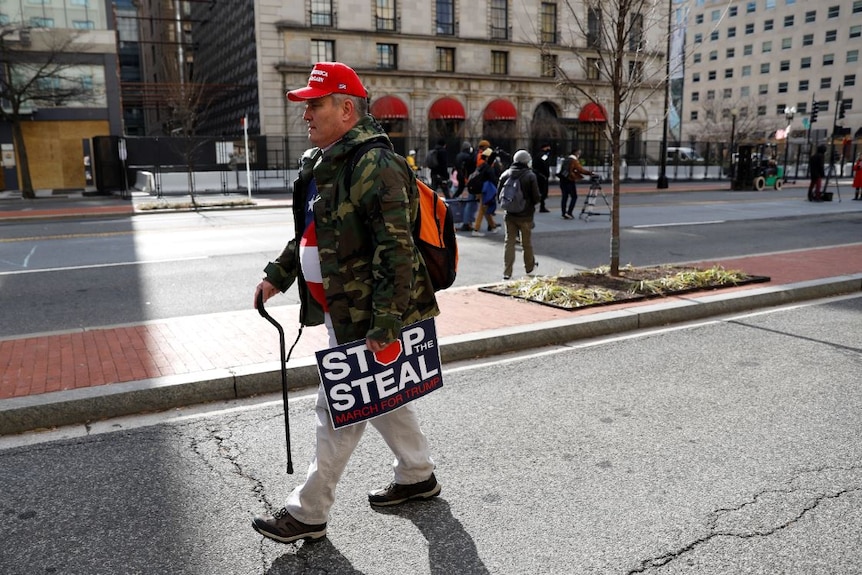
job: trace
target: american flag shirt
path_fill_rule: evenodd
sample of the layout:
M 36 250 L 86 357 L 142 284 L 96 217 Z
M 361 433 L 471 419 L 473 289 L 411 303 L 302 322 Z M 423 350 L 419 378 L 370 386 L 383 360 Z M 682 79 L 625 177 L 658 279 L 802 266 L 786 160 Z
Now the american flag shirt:
M 308 190 L 305 217 L 305 226 L 301 237 L 299 251 L 300 265 L 310 293 L 315 300 L 320 304 L 325 312 L 329 312 L 322 281 L 322 274 L 318 251 L 318 244 L 313 211 L 313 205 L 320 197 L 315 181 L 313 178 L 308 186 Z

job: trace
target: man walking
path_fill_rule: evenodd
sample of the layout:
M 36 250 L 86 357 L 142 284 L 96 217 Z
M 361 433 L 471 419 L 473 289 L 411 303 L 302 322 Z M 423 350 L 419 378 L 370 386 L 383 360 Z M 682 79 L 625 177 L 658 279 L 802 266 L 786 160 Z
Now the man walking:
M 524 207 L 521 211 L 515 212 L 507 211 L 504 219 L 505 231 L 504 265 L 503 280 L 511 279 L 515 256 L 515 246 L 519 236 L 522 245 L 525 270 L 527 274 L 531 274 L 537 265 L 534 254 L 531 238 L 534 220 L 535 207 L 541 200 L 537 176 L 530 168 L 531 156 L 526 150 L 518 150 L 513 157 L 513 163 L 500 177 L 499 189 L 503 189 L 506 185 L 507 181 L 514 178 L 519 181 L 524 200 Z
M 326 325 L 331 347 L 363 338 L 369 351 L 379 352 L 397 339 L 403 326 L 439 314 L 431 282 L 424 263 L 412 241 L 411 232 L 418 208 L 418 192 L 407 162 L 392 151 L 388 136 L 368 113 L 367 92 L 353 69 L 339 62 L 320 62 L 313 67 L 307 86 L 286 93 L 289 100 L 306 104 L 303 115 L 312 147 L 303 156 L 294 189 L 293 214 L 296 234 L 275 261 L 265 266 L 265 277 L 255 289 L 265 300 L 297 283 L 300 297 L 300 320 L 303 325 Z M 318 539 L 326 535 L 329 512 L 334 502 L 336 485 L 365 429 L 365 422 L 334 430 L 331 424 L 323 386 L 319 387 L 316 406 L 316 449 L 304 483 L 291 492 L 284 506 L 272 516 L 254 517 L 252 528 L 270 539 L 286 543 L 302 539 Z M 395 455 L 394 480 L 388 487 L 368 492 L 370 505 L 386 506 L 439 495 L 441 488 L 435 477 L 427 439 L 420 429 L 415 403 L 370 420 Z M 356 148 L 375 139 L 389 147 L 369 149 L 361 158 L 354 158 Z M 351 181 L 341 181 L 347 162 L 355 162 Z
M 546 142 L 541 145 L 538 157 L 533 160 L 532 165 L 532 169 L 537 176 L 541 199 L 539 211 L 543 213 L 549 212 L 546 206 L 549 190 L 550 169 L 551 155 L 551 145 Z

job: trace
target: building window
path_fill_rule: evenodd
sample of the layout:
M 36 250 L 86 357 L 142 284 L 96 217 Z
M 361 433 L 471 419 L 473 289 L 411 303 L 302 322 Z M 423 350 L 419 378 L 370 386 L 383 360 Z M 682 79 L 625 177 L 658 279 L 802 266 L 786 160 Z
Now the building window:
M 590 7 L 588 13 L 588 15 L 587 48 L 600 49 L 602 46 L 602 13 L 600 7 Z M 695 37 L 695 43 L 702 42 L 702 36 L 698 34 Z
M 702 55 L 699 53 L 697 53 L 693 55 L 693 63 L 701 63 L 702 59 Z
M 639 14 L 636 14 L 631 17 L 631 27 L 629 37 L 629 50 L 634 52 L 643 50 L 644 46 L 644 36 L 643 21 L 644 23 L 643 15 Z
M 775 114 L 780 116 L 784 116 L 784 111 L 786 107 L 785 104 L 779 104 L 776 106 L 776 110 Z
M 439 72 L 455 72 L 455 48 L 439 47 L 436 50 L 436 70 Z
M 785 72 L 785 71 L 789 71 L 790 69 L 791 64 L 789 60 L 784 60 L 780 62 L 780 71 Z
M 840 13 L 840 7 L 836 5 L 837 6 L 831 6 L 828 8 L 827 17 L 830 19 L 834 19 L 839 17 Z
M 764 31 L 769 31 L 773 30 L 774 26 L 774 21 L 773 19 L 769 19 L 764 22 Z
M 745 45 L 743 48 L 743 55 L 746 56 L 751 56 L 753 53 L 753 45 L 748 44 L 750 45 Z
M 750 86 L 743 86 L 741 87 L 740 88 L 740 97 L 743 98 L 748 98 L 750 95 Z M 744 116 L 742 113 L 739 115 Z
M 711 50 L 709 54 L 709 60 L 712 61 L 716 61 L 718 57 L 718 51 L 716 50 Z
M 643 81 L 643 61 L 629 61 L 629 80 L 632 82 L 639 82 Z
M 855 74 L 848 74 L 850 75 L 845 75 L 844 79 L 844 83 L 843 83 L 845 87 L 850 87 L 855 86 L 855 82 L 856 76 Z
M 735 49 L 733 48 L 727 48 L 726 53 L 726 57 L 727 59 L 731 59 L 735 57 Z
M 831 87 L 832 82 L 831 81 L 831 77 L 824 77 L 826 78 L 821 78 L 820 85 L 820 89 L 830 89 Z
M 856 14 L 858 13 L 862 13 L 862 0 L 854 0 L 852 11 L 852 13 Z
M 72 20 L 72 26 L 74 29 L 85 30 L 90 30 L 95 29 L 95 23 L 91 20 Z
M 761 105 L 757 107 L 757 115 L 760 116 L 766 116 L 767 112 L 766 107 L 765 105 Z
M 713 41 L 718 41 L 719 39 L 719 31 L 717 30 L 713 30 L 710 34 L 710 40 Z
M 735 38 L 736 36 L 736 26 L 732 26 L 728 28 L 727 33 L 727 37 L 730 38 Z
M 333 25 L 333 17 L 332 4 L 331 0 L 311 0 L 311 6 L 310 14 L 312 26 L 324 26 L 329 27 Z M 326 60 L 316 60 L 319 61 L 328 61 Z
M 712 70 L 708 72 L 708 80 L 711 81 L 716 80 L 717 75 L 716 72 L 717 71 Z
M 54 18 L 42 17 L 30 17 L 29 22 L 30 26 L 36 28 L 54 28 Z
M 733 78 L 733 68 L 726 68 L 724 73 L 724 77 L 727 79 Z
M 758 87 L 758 94 L 761 95 L 767 95 L 768 93 L 768 84 L 760 84 Z
M 592 80 L 599 80 L 599 60 L 595 58 L 586 58 L 586 75 L 587 79 Z
M 772 41 L 764 41 L 762 44 L 762 53 L 771 53 L 772 49 Z
M 711 20 L 712 22 L 716 22 L 720 21 L 722 11 L 720 10 L 712 10 L 710 16 L 711 14 Z
M 692 111 L 690 114 L 690 120 L 693 121 L 697 121 L 699 116 L 698 113 L 698 111 Z
M 825 33 L 825 42 L 829 43 L 830 42 L 835 42 L 837 39 L 837 30 L 830 30 Z
M 376 0 L 376 26 L 378 31 L 396 31 L 396 23 L 395 0 Z
M 769 74 L 770 72 L 770 63 L 768 62 L 764 62 L 766 63 L 761 63 L 760 68 L 760 73 L 763 74 Z
M 809 46 L 813 45 L 814 39 L 814 38 L 813 34 L 805 34 L 803 37 L 803 46 Z
M 723 99 L 727 100 L 732 98 L 732 88 L 725 88 L 723 91 L 722 95 Z
M 782 50 L 788 50 L 792 48 L 792 38 L 788 37 L 789 38 L 783 38 L 782 41 L 782 47 L 781 45 Z
M 557 65 L 557 56 L 549 54 L 543 54 L 541 61 L 541 76 L 547 78 L 552 78 L 556 77 Z
M 747 13 L 752 13 L 756 12 L 756 2 L 752 1 L 751 1 L 747 3 L 746 10 Z
M 778 85 L 778 93 L 787 93 L 788 91 L 788 83 L 786 82 L 780 82 Z
M 695 24 L 703 24 L 704 20 L 704 15 L 702 14 L 697 14 L 695 17 Z
M 509 39 L 508 14 L 508 0 L 491 0 L 491 39 L 504 40 Z
M 811 67 L 811 57 L 802 57 L 800 63 L 800 68 L 803 69 L 807 69 Z
M 377 65 L 378 69 L 394 70 L 397 69 L 397 45 L 395 44 L 377 43 Z
M 540 23 L 541 25 L 541 42 L 548 44 L 557 44 L 557 4 L 544 1 L 541 5 Z
M 750 35 L 754 33 L 754 24 L 752 23 L 747 23 L 745 27 L 745 33 L 746 35 Z
M 454 0 L 436 0 L 436 34 L 450 36 L 455 34 L 454 5 Z
M 691 101 L 694 102 L 700 101 L 699 100 L 699 92 L 695 91 L 696 92 L 692 92 L 691 97 Z
M 702 34 L 698 33 L 697 32 L 694 36 L 694 42 L 695 44 L 699 44 L 702 43 Z
M 311 60 L 314 62 L 328 62 L 335 61 L 335 45 L 334 41 L 328 40 L 319 40 L 311 39 Z
M 823 65 L 826 66 L 830 66 L 834 64 L 834 54 L 827 54 L 823 56 Z
M 800 80 L 798 86 L 798 91 L 803 92 L 805 92 L 809 90 L 809 81 L 807 80 Z
M 733 17 L 737 16 L 738 12 L 738 7 L 734 5 L 729 8 L 729 9 L 728 13 L 729 17 Z
M 747 77 L 751 76 L 751 66 L 749 65 L 744 65 L 741 70 L 741 74 L 743 77 Z
M 776 0 L 766 0 L 766 9 L 774 9 L 776 6 Z
M 692 81 L 693 83 L 697 83 L 700 82 L 700 73 L 693 73 L 692 77 Z
M 854 26 L 851 26 L 849 32 L 849 38 L 857 38 L 861 36 L 862 36 L 862 25 L 858 25 Z
M 808 105 L 807 101 L 805 102 L 801 102 L 796 104 L 797 113 L 803 115 L 808 113 L 807 105 Z
M 491 62 L 492 66 L 491 73 L 495 75 L 508 75 L 508 52 L 502 51 L 491 51 Z
M 711 101 L 715 100 L 715 91 L 713 90 L 708 90 L 706 95 L 706 99 L 709 101 Z
M 858 50 L 851 50 L 847 52 L 846 62 L 849 63 L 854 63 L 858 61 L 858 57 L 859 53 Z
M 805 23 L 814 23 L 816 20 L 816 11 L 807 11 L 805 14 Z
M 790 16 L 785 16 L 784 23 L 784 27 L 792 27 L 794 24 L 795 19 L 793 15 L 788 15 Z

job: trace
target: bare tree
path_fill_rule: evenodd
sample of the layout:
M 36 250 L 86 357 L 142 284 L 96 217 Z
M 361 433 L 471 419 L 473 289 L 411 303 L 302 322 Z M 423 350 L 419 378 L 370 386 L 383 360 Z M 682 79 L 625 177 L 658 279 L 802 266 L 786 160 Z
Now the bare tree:
M 779 118 L 762 113 L 768 104 L 768 99 L 760 96 L 732 100 L 724 99 L 708 98 L 700 103 L 700 109 L 703 115 L 703 119 L 698 130 L 698 139 L 704 141 L 719 142 L 731 140 L 731 132 L 733 128 L 735 142 L 757 142 L 767 138 L 778 129 L 785 127 L 786 121 L 783 116 Z M 731 118 L 735 110 L 736 116 L 735 123 Z
M 669 31 L 668 0 L 565 0 L 565 9 L 571 37 L 567 44 L 573 46 L 572 55 L 578 66 L 573 68 L 568 62 L 560 62 L 557 69 L 558 87 L 566 100 L 577 102 L 593 102 L 609 110 L 610 116 L 605 126 L 604 135 L 609 143 L 612 160 L 612 181 L 613 185 L 610 254 L 610 273 L 618 276 L 620 243 L 619 212 L 620 171 L 624 130 L 639 110 L 646 111 L 646 103 L 657 93 L 665 89 L 668 76 L 666 68 L 666 45 Z M 543 53 L 549 54 L 548 48 L 543 48 Z
M 80 72 L 81 60 L 76 56 L 89 50 L 89 46 L 81 42 L 83 33 L 69 29 L 57 29 L 35 28 L 18 23 L 3 25 L 0 29 L 0 97 L 3 101 L 0 117 L 12 127 L 13 140 L 17 154 L 22 186 L 22 197 L 35 198 L 22 124 L 25 116 L 30 115 L 39 107 L 55 107 L 92 100 L 95 95 L 92 87 L 83 80 Z

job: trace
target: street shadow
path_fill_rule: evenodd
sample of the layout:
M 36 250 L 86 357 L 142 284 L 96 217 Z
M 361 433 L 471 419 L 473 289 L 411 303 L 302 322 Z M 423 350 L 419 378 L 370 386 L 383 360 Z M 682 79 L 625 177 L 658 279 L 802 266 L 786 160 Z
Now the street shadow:
M 328 575 L 365 575 L 360 571 L 355 569 L 352 565 L 334 546 L 327 537 L 321 540 L 313 542 L 304 542 L 295 553 L 287 553 L 277 558 L 266 572 L 266 575 L 318 575 L 324 572 Z
M 490 573 L 480 559 L 475 543 L 457 518 L 453 517 L 449 503 L 439 497 L 425 502 L 410 503 L 393 508 L 372 508 L 379 513 L 386 515 L 395 515 L 410 520 L 418 527 L 428 543 L 430 571 L 432 575 L 450 575 L 454 573 L 461 575 L 486 575 Z

